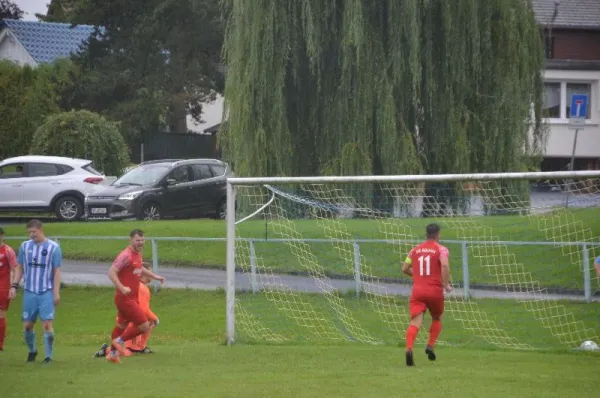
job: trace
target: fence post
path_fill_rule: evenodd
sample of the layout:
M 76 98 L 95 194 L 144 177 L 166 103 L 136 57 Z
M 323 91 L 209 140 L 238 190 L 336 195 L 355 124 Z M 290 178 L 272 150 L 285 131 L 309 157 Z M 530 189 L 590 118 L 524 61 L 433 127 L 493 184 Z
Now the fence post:
M 157 243 L 155 239 L 151 239 L 152 257 L 152 269 L 155 274 L 158 274 L 158 267 L 159 269 L 158 262 L 159 261 L 158 254 L 158 250 Z M 155 293 L 157 292 L 159 288 L 159 283 L 155 279 L 152 283 L 154 292 Z
M 461 248 L 462 254 L 462 259 L 463 281 L 463 296 L 468 299 L 470 296 L 470 285 L 469 268 L 468 247 L 467 242 L 462 242 Z
M 584 243 L 582 247 L 583 255 L 583 262 L 584 284 L 584 296 L 587 303 L 591 302 L 591 276 L 590 263 L 589 250 L 587 244 Z
M 361 266 L 360 251 L 359 244 L 356 242 L 353 243 L 354 251 L 354 268 L 355 282 L 356 296 L 359 298 L 362 290 L 361 273 Z
M 256 257 L 254 241 L 250 239 L 249 244 L 250 255 L 251 275 L 251 285 L 252 293 L 256 293 L 258 289 L 257 278 L 257 270 Z

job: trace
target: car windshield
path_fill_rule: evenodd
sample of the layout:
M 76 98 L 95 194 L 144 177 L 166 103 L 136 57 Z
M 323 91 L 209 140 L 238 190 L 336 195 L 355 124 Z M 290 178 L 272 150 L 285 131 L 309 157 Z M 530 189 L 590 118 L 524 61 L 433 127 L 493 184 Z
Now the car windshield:
M 171 166 L 168 164 L 148 164 L 146 165 L 142 165 L 133 169 L 114 182 L 113 185 L 137 185 L 141 186 L 150 185 L 157 182 L 164 174 L 170 170 Z

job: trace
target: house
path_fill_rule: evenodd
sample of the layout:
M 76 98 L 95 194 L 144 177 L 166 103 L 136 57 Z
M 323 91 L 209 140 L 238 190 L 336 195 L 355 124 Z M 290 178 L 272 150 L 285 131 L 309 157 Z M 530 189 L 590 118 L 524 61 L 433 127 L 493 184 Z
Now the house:
M 84 25 L 73 26 L 69 24 L 3 19 L 0 23 L 0 59 L 9 60 L 22 65 L 28 65 L 34 67 L 44 63 L 50 63 L 61 57 L 67 57 L 71 54 L 77 52 L 88 39 L 94 30 L 94 26 Z
M 586 123 L 583 129 L 579 131 L 577 139 L 575 169 L 600 169 L 600 0 L 532 0 L 535 17 L 542 29 L 545 44 L 546 62 L 544 73 L 545 86 L 544 105 L 545 116 L 549 127 L 549 135 L 541 170 L 564 170 L 569 166 L 576 131 L 569 128 L 569 116 L 571 97 L 575 94 L 587 94 L 589 98 Z
M 0 59 L 9 60 L 19 64 L 35 67 L 43 63 L 50 63 L 61 57 L 67 57 L 71 54 L 77 52 L 94 31 L 95 27 L 88 25 L 81 25 L 73 26 L 67 23 L 56 23 L 3 19 L 0 23 Z M 202 123 L 195 122 L 191 116 L 187 115 L 187 125 L 190 132 L 201 133 L 208 127 L 221 122 L 223 109 L 223 97 L 218 95 L 215 101 L 203 105 Z

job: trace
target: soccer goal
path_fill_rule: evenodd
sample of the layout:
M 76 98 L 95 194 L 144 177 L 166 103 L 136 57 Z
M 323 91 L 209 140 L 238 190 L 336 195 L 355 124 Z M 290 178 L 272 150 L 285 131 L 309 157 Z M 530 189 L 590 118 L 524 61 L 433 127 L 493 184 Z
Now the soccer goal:
M 576 348 L 585 340 L 598 341 L 597 334 L 600 328 L 595 301 L 600 286 L 593 263 L 600 254 L 600 171 L 573 172 L 430 175 L 274 178 L 229 178 L 227 188 L 227 241 L 226 326 L 228 343 L 339 343 L 402 344 L 409 319 L 407 303 L 412 281 L 401 273 L 401 264 L 412 247 L 424 240 L 426 225 L 436 222 L 441 228 L 441 243 L 449 248 L 453 290 L 447 296 L 440 344 L 525 349 Z M 427 273 L 427 264 L 414 264 L 415 272 Z

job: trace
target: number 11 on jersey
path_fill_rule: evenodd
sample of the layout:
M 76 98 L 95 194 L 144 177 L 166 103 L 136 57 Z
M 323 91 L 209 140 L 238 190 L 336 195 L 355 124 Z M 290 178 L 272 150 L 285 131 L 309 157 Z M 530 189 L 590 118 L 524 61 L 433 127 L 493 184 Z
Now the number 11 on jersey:
M 419 264 L 419 272 L 420 276 L 428 276 L 430 275 L 431 265 L 430 267 L 431 263 L 430 255 L 426 255 L 428 256 L 421 256 L 418 258 Z

